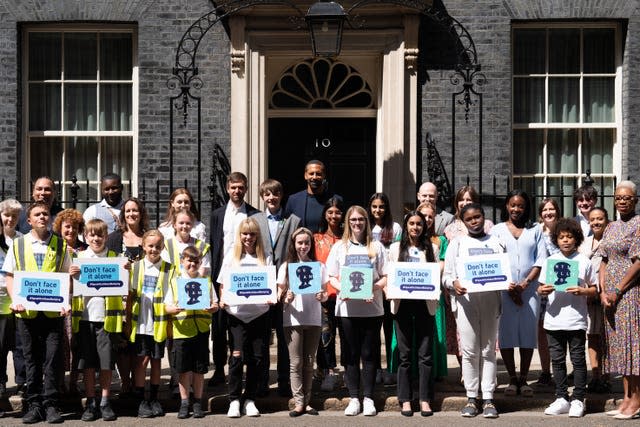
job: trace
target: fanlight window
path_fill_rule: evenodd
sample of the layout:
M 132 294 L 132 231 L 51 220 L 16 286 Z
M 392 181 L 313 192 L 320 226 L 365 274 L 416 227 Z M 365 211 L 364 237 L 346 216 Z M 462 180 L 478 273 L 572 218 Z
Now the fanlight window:
M 289 68 L 280 78 L 273 89 L 271 97 L 270 107 L 274 109 L 285 108 L 328 109 L 347 108 L 373 108 L 373 96 L 371 88 L 362 76 L 352 67 L 342 62 L 324 58 L 317 58 L 305 60 Z

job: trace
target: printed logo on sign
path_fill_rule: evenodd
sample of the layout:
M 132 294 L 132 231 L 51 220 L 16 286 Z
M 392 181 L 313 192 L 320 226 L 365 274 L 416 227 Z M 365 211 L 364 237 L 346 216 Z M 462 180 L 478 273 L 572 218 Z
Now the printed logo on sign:
M 435 290 L 435 286 L 431 284 L 432 280 L 431 271 L 427 270 L 415 270 L 409 271 L 397 270 L 396 282 L 401 290 L 407 291 L 410 293 L 414 291 L 428 291 L 430 292 Z
M 101 288 L 114 288 L 121 287 L 125 284 L 119 279 L 119 265 L 115 264 L 103 264 L 97 265 L 82 265 L 81 268 L 80 282 L 85 283 L 87 287 L 94 288 L 98 290 Z
M 268 288 L 268 277 L 266 273 L 245 273 L 235 274 L 231 273 L 231 291 L 236 293 L 238 296 L 242 296 L 248 299 L 252 296 L 265 295 L 272 295 L 272 290 Z
M 466 278 L 470 280 L 475 284 L 484 285 L 489 283 L 506 281 L 506 275 L 503 275 L 500 261 L 496 260 L 488 260 L 490 261 L 473 262 L 465 263 Z
M 20 294 L 28 301 L 33 302 L 37 304 L 42 303 L 61 303 L 65 300 L 60 295 L 60 281 L 52 279 L 23 279 L 21 286 L 21 290 Z

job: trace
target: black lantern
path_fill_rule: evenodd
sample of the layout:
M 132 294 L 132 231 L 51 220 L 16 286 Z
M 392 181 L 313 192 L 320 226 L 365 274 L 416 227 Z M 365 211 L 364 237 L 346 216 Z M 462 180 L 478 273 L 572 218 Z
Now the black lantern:
M 341 49 L 343 25 L 348 16 L 341 5 L 332 1 L 319 1 L 310 6 L 305 18 L 310 30 L 312 42 L 312 48 L 314 56 L 334 57 L 339 55 Z

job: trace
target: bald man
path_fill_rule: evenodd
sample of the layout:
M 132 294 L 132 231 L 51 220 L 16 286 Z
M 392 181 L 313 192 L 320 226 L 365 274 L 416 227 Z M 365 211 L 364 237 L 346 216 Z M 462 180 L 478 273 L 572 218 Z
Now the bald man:
M 454 222 L 454 216 L 446 211 L 440 209 L 437 205 L 438 193 L 437 188 L 432 182 L 424 182 L 420 187 L 417 194 L 418 204 L 429 202 L 436 206 L 435 231 L 435 235 L 444 235 L 444 231 L 447 225 Z

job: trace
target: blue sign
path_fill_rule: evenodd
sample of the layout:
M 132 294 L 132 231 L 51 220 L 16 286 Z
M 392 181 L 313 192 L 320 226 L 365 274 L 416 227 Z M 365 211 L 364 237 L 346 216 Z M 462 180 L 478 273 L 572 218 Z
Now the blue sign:
M 391 267 L 387 285 L 387 298 L 392 299 L 412 299 L 439 300 L 440 296 L 440 268 L 439 263 L 411 262 L 394 262 Z
M 78 258 L 74 259 L 74 264 L 79 266 L 80 272 L 78 279 L 74 281 L 73 295 L 77 296 L 116 296 L 127 295 L 129 288 L 129 273 L 124 267 L 128 260 L 124 257 L 105 257 L 103 258 Z
M 511 280 L 510 265 L 507 253 L 498 253 L 496 254 L 487 254 L 473 255 L 459 259 L 456 268 L 456 272 L 461 285 L 468 292 L 479 292 L 501 290 L 507 290 Z
M 210 308 L 211 304 L 211 284 L 209 278 L 184 278 L 182 277 L 177 279 L 178 303 L 178 307 L 187 310 L 204 310 Z
M 289 289 L 295 294 L 315 294 L 322 291 L 321 263 L 317 262 L 307 262 L 303 263 L 288 263 L 288 271 Z
M 225 297 L 222 299 L 229 305 L 254 304 L 267 303 L 267 301 L 275 302 L 277 298 L 276 293 L 275 266 L 266 266 L 264 267 L 238 267 L 229 271 L 227 283 L 224 283 Z
M 341 287 L 339 295 L 342 299 L 348 298 L 364 300 L 373 298 L 373 272 L 372 268 L 362 267 L 342 267 L 340 271 L 340 281 Z
M 69 303 L 69 275 L 65 273 L 20 272 L 16 272 L 14 276 L 14 282 L 17 286 L 16 297 L 14 303 L 23 305 L 27 310 L 46 311 L 59 311 L 63 307 L 68 307 Z

